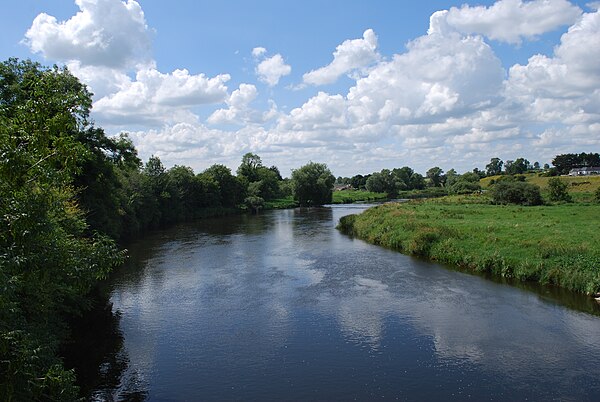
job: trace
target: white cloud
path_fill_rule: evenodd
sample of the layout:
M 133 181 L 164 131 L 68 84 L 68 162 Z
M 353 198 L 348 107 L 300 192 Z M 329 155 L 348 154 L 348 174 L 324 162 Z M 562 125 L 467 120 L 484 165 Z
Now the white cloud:
M 262 47 L 255 47 L 254 49 L 253 47 L 252 53 L 253 57 L 257 58 L 264 55 L 266 52 L 266 48 Z
M 464 5 L 460 8 L 453 7 L 446 12 L 437 13 L 430 30 L 451 28 L 465 34 L 482 34 L 491 39 L 509 43 L 518 44 L 524 39 L 533 39 L 545 33 L 550 32 L 560 27 L 574 23 L 581 14 L 581 9 L 566 0 L 534 0 L 530 1 L 514 0 L 500 0 L 489 7 Z
M 260 116 L 260 113 L 250 108 L 249 105 L 257 96 L 258 92 L 255 86 L 250 84 L 241 84 L 238 89 L 232 92 L 229 98 L 225 101 L 229 107 L 226 109 L 219 109 L 212 113 L 207 120 L 210 124 L 235 123 L 248 123 Z
M 76 0 L 76 4 L 81 9 L 78 13 L 67 21 L 59 21 L 54 17 L 44 13 L 38 15 L 25 35 L 27 44 L 34 53 L 41 53 L 45 58 L 64 62 L 68 61 L 77 60 L 84 66 L 101 66 L 115 68 L 131 67 L 141 63 L 148 63 L 150 59 L 150 33 L 146 24 L 144 14 L 139 4 L 133 0 L 122 1 L 118 0 Z
M 560 45 L 555 48 L 553 57 L 538 55 L 531 57 L 526 65 L 515 65 L 510 69 L 506 87 L 507 98 L 521 105 L 531 118 L 541 122 L 567 124 L 591 124 L 600 122 L 600 63 L 597 58 L 589 55 L 600 54 L 600 12 L 584 14 L 562 37 Z
M 378 60 L 380 56 L 377 52 L 377 37 L 372 29 L 368 29 L 363 34 L 363 38 L 359 39 L 347 40 L 337 46 L 333 56 L 333 61 L 328 65 L 309 72 L 303 75 L 303 80 L 306 84 L 317 85 L 323 85 L 333 83 L 342 75 L 357 69 L 363 68 Z
M 131 80 L 121 84 L 119 91 L 103 97 L 94 103 L 94 113 L 106 123 L 120 123 L 128 118 L 140 122 L 152 125 L 162 124 L 187 115 L 186 120 L 190 120 L 191 113 L 185 108 L 198 105 L 219 103 L 224 101 L 228 98 L 227 88 L 225 84 L 231 77 L 225 73 L 212 78 L 208 78 L 204 74 L 192 75 L 186 70 L 176 70 L 168 75 L 153 69 L 145 69 L 137 72 L 135 81 Z
M 266 83 L 270 86 L 274 86 L 278 84 L 281 77 L 291 74 L 291 66 L 285 64 L 283 57 L 279 54 L 277 54 L 260 62 L 256 68 L 256 72 L 258 76 L 261 81 Z M 262 51 L 261 54 L 265 54 Z

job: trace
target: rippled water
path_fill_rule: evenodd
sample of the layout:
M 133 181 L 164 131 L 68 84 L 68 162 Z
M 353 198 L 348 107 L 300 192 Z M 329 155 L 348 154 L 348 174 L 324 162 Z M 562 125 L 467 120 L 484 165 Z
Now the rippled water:
M 326 208 L 270 211 L 257 216 L 237 216 L 202 221 L 154 234 L 129 248 L 132 255 L 129 265 L 114 274 L 108 286 L 114 313 L 119 317 L 116 335 L 122 340 L 100 367 L 100 377 L 117 369 L 118 379 L 95 386 L 93 399 L 202 400 L 295 400 L 300 399 L 333 400 L 396 398 L 402 400 L 548 400 L 598 400 L 600 396 L 600 322 L 596 306 L 586 298 L 568 294 L 567 302 L 545 290 L 533 292 L 437 266 L 344 236 L 334 229 L 339 217 L 361 210 L 347 206 Z M 585 312 L 564 307 L 564 303 L 579 305 Z

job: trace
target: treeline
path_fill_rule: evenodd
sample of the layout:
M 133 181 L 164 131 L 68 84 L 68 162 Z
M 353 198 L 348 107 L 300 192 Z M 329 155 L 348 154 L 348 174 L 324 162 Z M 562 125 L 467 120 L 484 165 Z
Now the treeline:
M 455 169 L 451 169 L 446 172 L 438 166 L 428 169 L 424 177 L 407 166 L 401 168 L 387 169 L 365 175 L 358 174 L 352 177 L 338 177 L 335 182 L 340 187 L 344 186 L 358 190 L 365 190 L 375 192 L 384 192 L 393 197 L 405 192 L 438 188 L 437 195 L 451 194 L 462 194 L 480 191 L 479 179 L 487 177 L 500 175 L 513 176 L 528 173 L 536 173 L 548 176 L 554 176 L 568 174 L 572 168 L 587 167 L 600 167 L 600 153 L 580 153 L 578 154 L 565 154 L 557 155 L 552 161 L 552 167 L 547 163 L 542 166 L 537 161 L 532 164 L 525 158 L 504 161 L 496 157 L 492 158 L 484 169 L 475 168 L 470 172 L 459 174 Z
M 264 166 L 259 156 L 251 153 L 244 155 L 235 176 L 227 166 L 216 164 L 197 174 L 189 167 L 176 166 L 167 170 L 157 156 L 142 163 L 133 144 L 126 134 L 110 138 L 90 120 L 91 94 L 66 68 L 47 68 L 33 62 L 10 59 L 0 65 L 0 400 L 76 400 L 78 396 L 74 371 L 65 369 L 56 352 L 61 342 L 69 336 L 67 318 L 84 313 L 90 306 L 89 291 L 125 258 L 117 245 L 119 241 L 140 235 L 146 230 L 201 217 L 219 215 L 247 209 L 258 210 L 268 201 L 280 197 L 294 197 L 298 205 L 320 205 L 331 202 L 334 177 L 326 165 L 312 162 L 292 171 L 292 179 L 283 179 L 277 168 Z

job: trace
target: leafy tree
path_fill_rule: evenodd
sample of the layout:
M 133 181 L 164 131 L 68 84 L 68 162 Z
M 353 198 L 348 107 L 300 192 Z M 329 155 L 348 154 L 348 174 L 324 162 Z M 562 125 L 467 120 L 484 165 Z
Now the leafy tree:
M 420 190 L 424 189 L 426 186 L 425 178 L 420 174 L 418 173 L 413 173 L 411 176 L 410 180 L 410 184 L 407 188 L 412 189 Z
M 332 191 L 335 178 L 331 173 L 326 164 L 311 162 L 297 169 L 292 170 L 292 180 L 294 188 L 294 199 L 302 206 L 313 206 L 331 203 L 332 199 Z
M 368 191 L 382 193 L 386 193 L 393 196 L 393 195 L 397 194 L 400 184 L 398 183 L 399 179 L 394 175 L 393 175 L 391 171 L 387 169 L 383 169 L 380 173 L 373 173 L 367 180 L 365 186 Z
M 490 160 L 490 163 L 486 165 L 486 172 L 487 176 L 491 176 L 498 175 L 502 174 L 503 161 L 499 158 L 495 157 Z
M 446 180 L 445 184 L 450 187 L 451 186 L 458 180 L 460 176 L 456 171 L 456 170 L 453 168 L 446 172 Z
M 568 188 L 567 184 L 557 177 L 549 178 L 548 185 L 549 193 L 549 197 L 551 201 L 558 201 L 571 202 L 572 199 L 567 189 Z
M 245 177 L 249 183 L 254 182 L 260 180 L 258 172 L 259 168 L 263 167 L 261 158 L 257 155 L 252 153 L 247 153 L 243 155 L 241 163 L 237 170 L 237 175 Z
M 530 164 L 528 160 L 523 158 L 519 158 L 514 161 L 508 159 L 505 164 L 505 172 L 510 175 L 521 174 L 525 173 L 530 168 Z
M 367 178 L 371 175 L 364 176 L 359 174 L 354 176 L 350 179 L 350 184 L 353 188 L 358 190 L 360 189 L 364 189 L 366 185 Z
M 444 173 L 442 169 L 438 167 L 434 167 L 429 169 L 426 173 L 426 175 L 429 180 L 429 182 L 430 186 L 435 187 L 439 187 L 443 186 L 445 182 L 445 178 Z
M 458 176 L 453 180 L 452 184 L 447 184 L 449 193 L 454 194 L 466 194 L 475 192 L 481 190 L 481 187 L 479 183 L 480 178 L 478 174 L 473 172 L 468 172 Z
M 0 151 L 3 161 L 0 167 L 0 288 L 0 400 L 75 400 L 74 372 L 64 370 L 60 361 L 54 354 L 60 340 L 63 316 L 85 309 L 89 304 L 86 295 L 97 280 L 106 276 L 113 266 L 121 262 L 123 255 L 108 237 L 88 231 L 73 184 L 97 149 L 94 140 L 104 140 L 87 120 L 92 99 L 84 86 L 64 68 L 45 69 L 36 63 L 12 59 L 0 64 Z
M 500 181 L 493 185 L 491 192 L 493 202 L 499 204 L 514 204 L 534 206 L 535 205 L 541 205 L 543 202 L 539 186 L 529 183 L 517 181 Z
M 231 174 L 231 170 L 224 165 L 214 164 L 203 172 L 203 174 L 210 177 L 218 184 L 220 197 L 219 198 L 220 205 L 227 207 L 234 207 L 242 202 L 245 197 L 245 191 L 239 179 Z

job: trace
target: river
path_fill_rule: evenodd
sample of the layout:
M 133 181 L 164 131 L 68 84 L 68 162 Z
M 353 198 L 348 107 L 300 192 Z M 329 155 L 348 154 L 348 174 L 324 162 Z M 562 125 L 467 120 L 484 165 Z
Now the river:
M 541 288 L 524 289 L 446 268 L 347 237 L 334 229 L 341 216 L 359 212 L 364 206 L 337 206 L 321 208 L 267 211 L 257 216 L 244 215 L 198 221 L 151 234 L 130 247 L 131 257 L 127 265 L 115 272 L 105 286 L 112 307 L 86 334 L 87 343 L 81 352 L 88 367 L 81 368 L 83 387 L 92 400 L 148 400 L 152 401 L 211 400 L 370 400 L 379 398 L 406 400 L 598 400 L 600 396 L 600 321 L 598 307 L 587 297 Z

